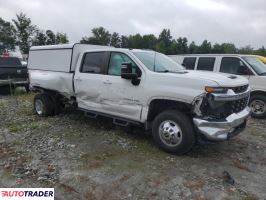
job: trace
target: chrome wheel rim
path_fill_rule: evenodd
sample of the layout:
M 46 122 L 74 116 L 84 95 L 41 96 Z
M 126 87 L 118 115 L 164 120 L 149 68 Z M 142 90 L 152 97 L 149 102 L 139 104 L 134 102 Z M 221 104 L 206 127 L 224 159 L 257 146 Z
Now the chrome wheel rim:
M 251 111 L 255 114 L 259 114 L 257 115 L 265 113 L 266 109 L 266 105 L 264 101 L 256 99 L 257 100 L 253 100 L 250 105 L 251 109 Z
M 39 99 L 38 98 L 35 102 L 35 109 L 38 115 L 41 115 L 43 112 L 43 104 L 41 100 Z
M 171 120 L 166 120 L 161 123 L 159 127 L 159 135 L 162 142 L 166 145 L 170 147 L 175 147 L 179 145 L 181 143 L 182 139 L 182 131 L 179 125 L 175 122 Z

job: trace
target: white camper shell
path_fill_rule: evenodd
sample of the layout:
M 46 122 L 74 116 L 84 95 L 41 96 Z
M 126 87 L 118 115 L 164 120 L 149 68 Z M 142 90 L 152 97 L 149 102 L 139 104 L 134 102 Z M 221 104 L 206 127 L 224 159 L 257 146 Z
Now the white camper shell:
M 111 48 L 106 46 L 95 45 L 81 44 L 77 43 L 75 44 L 54 45 L 42 46 L 37 46 L 31 47 L 29 52 L 28 67 L 30 74 L 31 85 L 38 86 L 41 88 L 46 88 L 52 90 L 58 91 L 68 97 L 74 95 L 74 91 L 72 83 L 73 75 L 78 60 L 81 53 L 86 52 L 84 51 Z

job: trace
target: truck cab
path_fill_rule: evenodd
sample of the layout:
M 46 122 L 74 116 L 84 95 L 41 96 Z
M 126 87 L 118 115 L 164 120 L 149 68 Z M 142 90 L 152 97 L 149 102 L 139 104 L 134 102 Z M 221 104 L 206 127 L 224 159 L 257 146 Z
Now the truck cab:
M 131 49 L 125 49 L 102 46 L 75 44 L 73 45 L 61 45 L 38 47 L 31 47 L 28 64 L 30 76 L 30 85 L 33 90 L 39 92 L 34 98 L 34 107 L 37 114 L 41 116 L 50 116 L 58 113 L 61 105 L 71 104 L 90 117 L 104 116 L 112 118 L 115 124 L 125 126 L 132 124 L 143 126 L 147 130 L 151 130 L 155 143 L 163 150 L 173 153 L 187 153 L 197 141 L 211 141 L 215 142 L 227 140 L 243 131 L 250 111 L 247 105 L 250 92 L 248 80 L 240 76 L 233 76 L 226 74 L 204 72 L 188 71 L 165 55 L 154 51 Z
M 242 76 L 248 79 L 250 84 L 251 90 L 251 95 L 250 99 L 249 104 L 251 108 L 251 115 L 256 118 L 266 118 L 266 65 L 261 62 L 255 55 L 223 54 L 192 54 L 190 55 L 172 55 L 170 56 L 173 60 L 182 65 L 188 70 L 197 70 L 217 72 L 233 74 Z

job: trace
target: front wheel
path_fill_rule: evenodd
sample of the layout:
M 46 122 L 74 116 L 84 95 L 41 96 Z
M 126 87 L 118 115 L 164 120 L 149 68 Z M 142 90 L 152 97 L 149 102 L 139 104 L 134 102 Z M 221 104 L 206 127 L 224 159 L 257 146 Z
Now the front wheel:
M 250 104 L 251 112 L 251 116 L 255 118 L 265 118 L 266 116 L 266 97 L 263 95 L 253 95 L 255 96 L 251 96 L 249 106 Z
M 152 130 L 153 137 L 155 142 L 159 147 L 165 151 L 172 153 L 183 154 L 188 152 L 192 147 L 195 143 L 195 135 L 192 123 L 188 116 L 183 113 L 179 111 L 173 110 L 169 110 L 161 113 L 156 117 L 153 123 Z

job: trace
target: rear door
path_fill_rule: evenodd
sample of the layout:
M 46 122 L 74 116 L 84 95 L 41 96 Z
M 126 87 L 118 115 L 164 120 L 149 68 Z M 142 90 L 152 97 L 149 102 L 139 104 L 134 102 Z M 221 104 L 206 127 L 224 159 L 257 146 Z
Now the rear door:
M 78 107 L 83 109 L 97 111 L 102 111 L 102 106 L 103 96 L 106 92 L 105 81 L 104 76 L 104 67 L 108 61 L 108 52 L 98 51 L 100 52 L 91 52 L 85 53 L 80 64 L 80 68 L 76 70 L 74 78 L 75 93 L 77 99 Z

